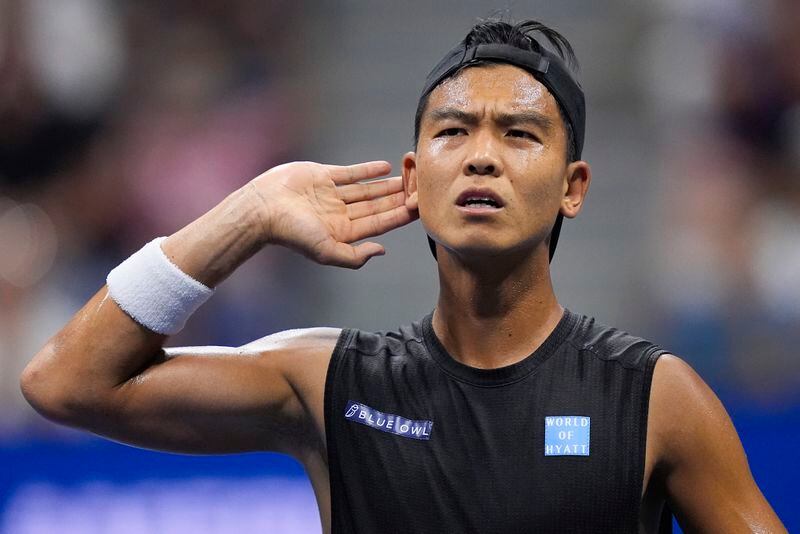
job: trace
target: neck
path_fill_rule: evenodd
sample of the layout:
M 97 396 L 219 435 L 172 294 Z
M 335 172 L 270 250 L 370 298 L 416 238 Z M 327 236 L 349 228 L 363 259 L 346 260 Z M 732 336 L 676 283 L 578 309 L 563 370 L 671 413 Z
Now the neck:
M 522 258 L 507 259 L 495 257 L 465 261 L 450 253 L 439 254 L 440 295 L 433 319 L 433 326 L 435 333 L 449 353 L 460 362 L 477 368 L 495 368 L 513 364 L 525 358 L 537 349 L 557 325 L 563 314 L 563 309 L 557 302 L 551 283 L 547 250 L 536 252 Z

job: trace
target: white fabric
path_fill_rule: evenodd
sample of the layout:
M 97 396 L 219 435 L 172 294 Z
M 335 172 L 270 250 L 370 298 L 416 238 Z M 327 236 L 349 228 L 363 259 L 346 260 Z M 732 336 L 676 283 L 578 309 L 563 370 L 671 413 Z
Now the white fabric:
M 106 278 L 110 297 L 134 320 L 149 329 L 160 334 L 172 335 L 177 333 L 184 327 L 187 320 L 201 305 L 213 295 L 214 291 L 185 273 L 169 260 L 161 248 L 161 242 L 167 237 L 159 237 L 150 242 L 111 271 Z

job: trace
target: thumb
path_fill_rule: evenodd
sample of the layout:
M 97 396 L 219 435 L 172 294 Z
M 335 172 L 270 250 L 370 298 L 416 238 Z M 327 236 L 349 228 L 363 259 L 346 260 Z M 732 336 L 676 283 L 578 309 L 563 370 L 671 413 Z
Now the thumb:
M 318 261 L 323 264 L 344 267 L 353 269 L 357 269 L 361 267 L 372 257 L 385 254 L 385 248 L 380 244 L 373 242 L 365 242 L 354 246 L 346 243 L 338 242 L 334 240 L 330 240 L 325 242 L 322 246 L 318 257 Z

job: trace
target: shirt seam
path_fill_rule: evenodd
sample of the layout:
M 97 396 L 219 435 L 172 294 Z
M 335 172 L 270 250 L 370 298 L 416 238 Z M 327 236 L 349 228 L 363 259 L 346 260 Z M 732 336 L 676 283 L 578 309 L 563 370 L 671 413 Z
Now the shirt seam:
M 618 358 L 605 358 L 597 349 L 594 345 L 581 345 L 576 343 L 572 340 L 567 341 L 578 351 L 591 353 L 594 357 L 604 362 L 610 362 L 622 367 L 625 369 L 642 373 L 646 372 L 646 369 L 635 365 L 627 365 Z M 652 353 L 659 352 L 662 354 L 668 352 L 660 346 L 644 340 L 651 345 L 645 349 L 646 358 L 650 358 Z M 646 368 L 647 363 L 645 363 Z

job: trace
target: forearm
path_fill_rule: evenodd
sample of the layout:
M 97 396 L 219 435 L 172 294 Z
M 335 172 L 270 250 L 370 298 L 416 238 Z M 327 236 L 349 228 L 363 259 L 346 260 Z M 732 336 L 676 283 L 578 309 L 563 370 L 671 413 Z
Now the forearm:
M 34 407 L 48 417 L 70 423 L 86 413 L 113 408 L 118 387 L 128 382 L 159 361 L 166 336 L 154 332 L 134 321 L 109 297 L 107 288 L 103 287 L 45 346 L 34 358 L 23 373 L 22 386 L 25 396 Z M 162 250 L 183 271 L 208 286 L 219 284 L 263 245 L 258 216 L 252 212 L 255 205 L 244 188 L 233 193 L 209 212 L 171 236 L 162 243 Z
M 232 272 L 264 246 L 265 240 L 262 221 L 265 216 L 258 211 L 264 209 L 248 185 L 236 191 L 210 211 L 166 239 L 162 244 L 162 249 L 170 260 L 184 272 L 209 287 L 214 287 L 228 277 Z

